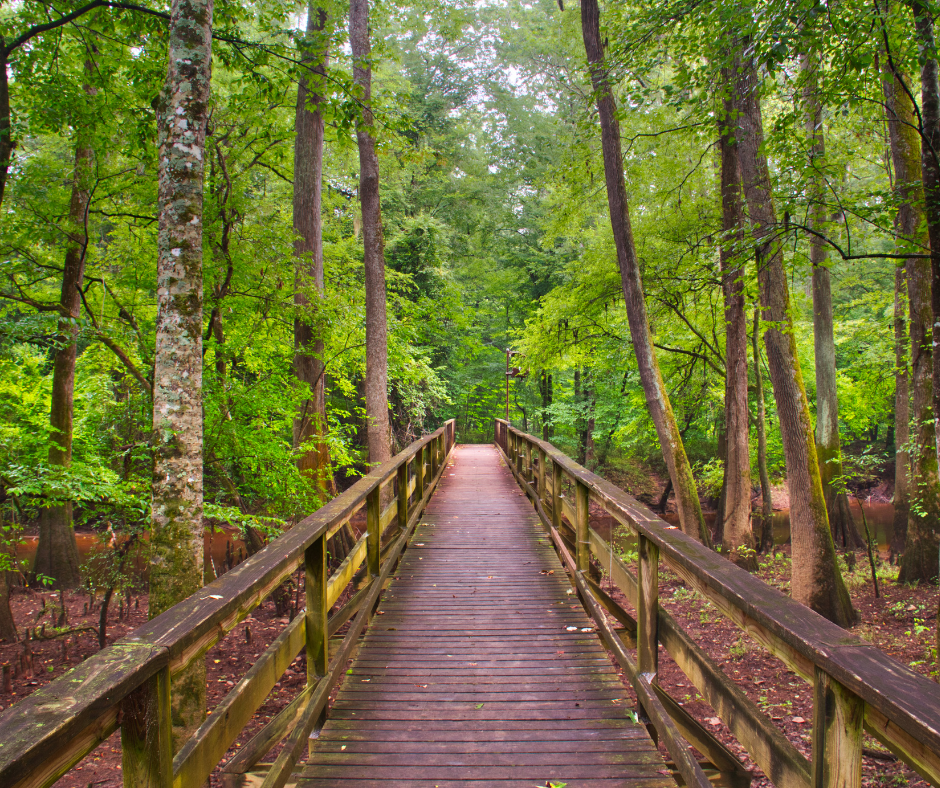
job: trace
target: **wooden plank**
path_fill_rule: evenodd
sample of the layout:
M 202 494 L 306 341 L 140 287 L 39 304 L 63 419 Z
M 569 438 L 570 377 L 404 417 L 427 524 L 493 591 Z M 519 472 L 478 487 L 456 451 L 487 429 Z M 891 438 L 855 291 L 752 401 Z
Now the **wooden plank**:
M 0 714 L 0 785 L 21 788 L 50 785 L 116 730 L 120 703 L 139 686 L 143 684 L 168 664 L 167 650 L 119 642 L 87 659 L 57 680 L 39 689 Z
M 306 615 L 298 615 L 278 636 L 244 676 L 215 708 L 206 720 L 172 760 L 173 788 L 200 788 L 247 723 L 305 644 Z
M 658 631 L 659 591 L 658 571 L 659 565 L 659 551 L 656 545 L 641 534 L 638 541 L 639 569 L 637 612 L 637 654 L 638 668 L 640 672 L 655 676 L 658 671 L 658 659 L 659 637 Z
M 398 512 L 398 498 L 396 494 L 391 500 L 384 510 L 382 512 L 380 519 L 380 529 L 384 532 L 388 526 L 395 518 Z
M 370 575 L 377 576 L 380 571 L 380 551 L 382 529 L 381 524 L 381 488 L 379 487 L 369 493 L 367 500 L 367 564 Z
M 575 481 L 575 496 L 574 519 L 572 523 L 575 527 L 576 557 L 578 569 L 584 571 L 588 569 L 590 562 L 589 519 L 588 504 L 588 489 L 582 483 Z
M 812 737 L 813 751 L 813 788 L 855 788 L 861 785 L 862 775 L 862 732 L 864 716 L 864 702 L 821 670 L 816 668 L 814 687 L 814 716 Z
M 122 775 L 125 788 L 169 788 L 174 782 L 173 766 L 171 708 L 171 679 L 168 667 L 164 667 L 140 686 L 124 700 L 121 707 L 122 717 L 121 725 Z

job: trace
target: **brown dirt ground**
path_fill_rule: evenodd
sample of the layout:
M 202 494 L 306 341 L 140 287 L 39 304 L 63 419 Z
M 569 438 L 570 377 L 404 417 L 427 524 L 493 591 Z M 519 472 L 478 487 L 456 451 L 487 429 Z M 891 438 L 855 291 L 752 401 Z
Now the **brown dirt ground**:
M 709 653 L 752 699 L 768 712 L 798 749 L 809 755 L 813 709 L 811 687 L 764 650 L 746 638 L 712 606 L 691 593 L 674 577 L 665 572 L 661 577 L 661 601 Z M 938 589 L 934 586 L 912 588 L 895 583 L 896 569 L 883 562 L 880 566 L 882 597 L 874 599 L 866 557 L 859 552 L 855 570 L 846 574 L 854 602 L 863 619 L 855 631 L 915 670 L 935 677 L 938 669 L 935 648 Z M 207 688 L 209 709 L 215 707 L 289 620 L 268 600 L 207 654 Z M 63 639 L 29 641 L 33 668 L 21 670 L 24 643 L 0 643 L 0 664 L 10 663 L 16 673 L 9 688 L 0 686 L 0 711 L 56 678 L 98 650 L 96 632 L 86 631 L 69 636 L 67 648 L 63 648 Z M 685 707 L 742 758 L 754 776 L 754 788 L 771 785 L 665 652 L 661 652 L 660 683 Z M 57 783 L 57 788 L 117 788 L 121 787 L 120 737 L 116 733 Z M 865 737 L 864 786 L 927 786 L 915 773 L 889 756 L 874 740 Z M 51 625 L 59 613 L 59 593 L 33 590 L 14 592 L 11 605 L 20 630 Z M 243 745 L 256 730 L 289 702 L 305 683 L 305 665 L 302 655 L 293 663 L 230 752 Z M 146 621 L 147 594 L 133 594 L 122 612 L 118 600 L 111 605 L 108 628 L 109 643 L 123 636 Z M 760 577 L 784 591 L 788 590 L 789 548 L 784 546 L 772 557 L 762 557 Z M 97 626 L 98 610 L 87 611 L 89 597 L 81 592 L 65 593 L 70 627 Z M 629 609 L 617 590 L 613 593 Z M 221 785 L 214 775 L 210 784 Z

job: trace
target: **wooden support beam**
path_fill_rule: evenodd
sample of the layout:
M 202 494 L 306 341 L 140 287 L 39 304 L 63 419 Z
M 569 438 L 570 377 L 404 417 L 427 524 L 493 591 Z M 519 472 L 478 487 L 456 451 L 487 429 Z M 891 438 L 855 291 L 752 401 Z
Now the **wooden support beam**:
M 374 576 L 379 575 L 380 565 L 381 509 L 381 485 L 368 494 L 367 500 L 367 561 L 370 574 Z
M 546 489 L 546 455 L 544 449 L 538 448 L 538 478 L 537 495 L 538 499 L 544 503 L 548 501 Z
M 577 566 L 579 570 L 586 571 L 590 565 L 589 515 L 588 500 L 588 490 L 581 482 L 575 481 L 575 496 L 574 519 L 573 523 L 575 532 Z
M 306 596 L 305 631 L 307 683 L 312 684 L 326 673 L 329 662 L 327 546 L 325 537 L 317 540 L 305 551 L 305 592 Z
M 562 500 L 561 496 L 562 478 L 563 471 L 560 464 L 553 461 L 552 472 L 552 504 L 551 508 L 552 520 L 552 525 L 556 530 L 561 528 L 562 516 Z
M 173 784 L 172 728 L 170 710 L 170 670 L 165 666 L 124 699 L 121 705 L 121 736 L 123 785 L 127 788 L 170 788 Z
M 415 472 L 417 499 L 419 502 L 424 499 L 425 487 L 425 456 L 426 446 L 421 446 L 415 456 Z
M 856 788 L 861 785 L 862 771 L 862 731 L 865 713 L 865 705 L 863 701 L 816 666 L 814 680 L 814 714 L 812 738 L 813 754 L 813 788 Z
M 639 596 L 637 606 L 638 634 L 638 646 L 637 653 L 639 672 L 656 676 L 658 669 L 658 649 L 659 641 L 658 632 L 659 548 L 641 534 L 638 541 L 639 563 L 639 581 L 638 586 Z

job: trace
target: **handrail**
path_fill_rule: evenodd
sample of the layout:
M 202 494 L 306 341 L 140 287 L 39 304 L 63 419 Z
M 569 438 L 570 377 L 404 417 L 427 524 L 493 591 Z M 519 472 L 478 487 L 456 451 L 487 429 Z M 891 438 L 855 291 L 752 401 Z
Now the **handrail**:
M 354 564 L 367 563 L 373 590 L 383 575 L 381 488 L 394 481 L 398 489 L 393 501 L 402 537 L 415 525 L 440 477 L 455 440 L 455 422 L 451 419 L 435 432 L 415 442 L 247 560 L 124 638 L 0 714 L 0 785 L 9 788 L 44 788 L 54 783 L 119 727 L 122 731 L 124 785 L 183 788 L 201 786 L 242 728 L 233 720 L 249 719 L 301 647 L 307 647 L 308 688 L 314 695 L 317 684 L 335 682 L 337 667 L 329 662 L 329 638 L 336 626 L 352 616 L 351 604 L 360 605 L 364 597 L 358 594 L 331 618 L 328 601 L 342 590 L 336 586 L 356 571 L 346 563 L 329 579 L 326 570 L 326 539 L 366 501 L 368 523 L 365 550 L 356 550 Z M 220 705 L 227 709 L 225 715 L 212 715 L 172 763 L 169 705 L 170 677 L 201 656 L 245 617 L 300 566 L 305 566 L 307 604 L 302 624 L 289 626 Z M 387 554 L 385 569 L 395 560 L 406 542 L 398 538 Z M 361 607 L 355 631 L 371 610 Z M 353 646 L 344 642 L 343 653 Z
M 861 785 L 862 727 L 935 786 L 940 786 L 940 687 L 857 636 L 828 621 L 681 532 L 609 482 L 583 468 L 548 443 L 496 419 L 494 440 L 506 454 L 511 471 L 557 531 L 566 518 L 575 534 L 579 568 L 583 568 L 582 555 L 593 554 L 637 610 L 640 671 L 644 672 L 644 660 L 655 674 L 657 647 L 662 644 L 775 785 Z M 682 580 L 714 604 L 729 619 L 814 686 L 813 759 L 809 762 L 785 740 L 770 720 L 717 667 L 658 604 L 657 568 L 660 558 Z M 587 525 L 587 501 L 593 500 L 638 535 L 639 579 L 606 548 L 606 543 Z M 575 488 L 575 507 L 571 507 L 561 490 L 565 476 Z

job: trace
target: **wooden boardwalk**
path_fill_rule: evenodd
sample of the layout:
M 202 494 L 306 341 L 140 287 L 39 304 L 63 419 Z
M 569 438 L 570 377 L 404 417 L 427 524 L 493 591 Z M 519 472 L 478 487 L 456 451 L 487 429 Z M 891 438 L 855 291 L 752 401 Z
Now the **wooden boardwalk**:
M 300 776 L 299 787 L 340 786 L 344 788 L 466 785 L 533 786 L 565 782 L 569 788 L 675 785 L 643 726 L 632 722 L 624 691 L 534 512 L 493 446 L 458 446 L 393 581 L 384 594 L 361 649 Z

